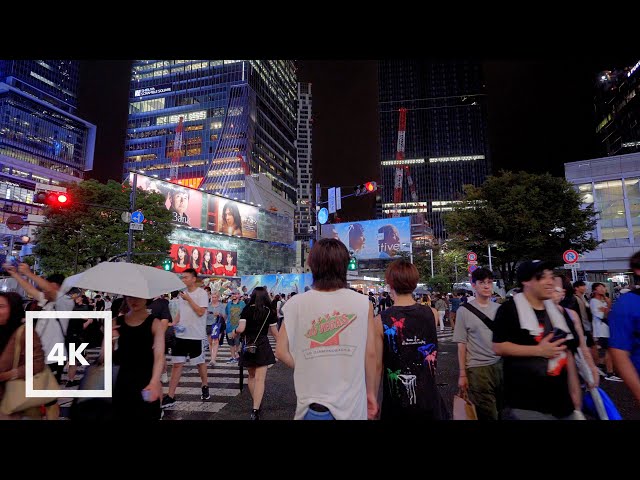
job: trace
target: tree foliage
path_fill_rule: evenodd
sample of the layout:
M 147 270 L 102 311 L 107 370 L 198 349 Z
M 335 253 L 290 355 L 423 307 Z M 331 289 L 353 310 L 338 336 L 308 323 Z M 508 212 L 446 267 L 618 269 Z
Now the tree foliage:
M 592 238 L 591 232 L 595 229 L 596 222 L 593 207 L 582 209 L 580 196 L 573 186 L 563 178 L 545 174 L 501 171 L 498 176 L 490 176 L 481 187 L 465 186 L 465 194 L 463 202 L 455 207 L 454 211 L 445 216 L 445 221 L 450 237 L 449 245 L 466 250 L 471 250 L 484 255 L 489 244 L 496 246 L 492 250 L 493 266 L 498 268 L 507 285 L 514 285 L 516 264 L 525 259 L 538 259 L 550 261 L 556 265 L 563 264 L 562 253 L 569 248 L 581 253 L 595 249 L 600 242 Z
M 110 180 L 106 185 L 93 180 L 65 185 L 70 198 L 70 206 L 57 209 L 48 207 L 45 211 L 46 222 L 37 229 L 37 243 L 35 252 L 39 259 L 40 270 L 45 274 L 56 272 L 70 274 L 81 271 L 127 251 L 129 226 L 121 220 L 121 214 L 125 211 L 129 211 L 131 187 Z M 173 229 L 170 212 L 166 209 L 164 197 L 158 193 L 148 192 L 138 189 L 136 195 L 136 210 L 141 210 L 147 220 L 154 223 L 144 223 L 144 231 L 134 231 L 133 262 L 148 265 L 158 265 L 169 252 L 170 244 L 167 238 Z M 145 252 L 167 252 L 159 255 L 134 255 Z
M 434 250 L 416 250 L 414 254 L 414 263 L 420 275 L 420 282 L 425 283 L 435 291 L 451 292 L 454 283 L 467 281 L 468 276 L 466 258 L 466 252 L 452 248 L 446 244 L 434 245 Z M 431 251 L 433 252 L 433 273 L 431 270 Z

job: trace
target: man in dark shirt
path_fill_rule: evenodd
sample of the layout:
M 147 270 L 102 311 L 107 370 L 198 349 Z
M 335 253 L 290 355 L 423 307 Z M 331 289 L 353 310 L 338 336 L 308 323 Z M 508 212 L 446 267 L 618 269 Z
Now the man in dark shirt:
M 543 261 L 527 261 L 518 266 L 517 279 L 523 291 L 501 305 L 497 312 L 494 323 L 493 346 L 495 353 L 504 357 L 504 401 L 505 407 L 501 415 L 501 419 L 518 420 L 534 420 L 577 419 L 584 418 L 580 412 L 575 410 L 570 391 L 580 388 L 573 354 L 565 347 L 563 338 L 553 341 L 554 331 L 549 315 L 557 313 L 550 310 L 557 307 L 551 302 L 544 302 L 551 298 L 554 291 L 552 266 Z M 535 316 L 532 324 L 520 318 L 520 312 L 530 311 L 531 307 Z M 522 299 L 521 310 L 516 306 Z

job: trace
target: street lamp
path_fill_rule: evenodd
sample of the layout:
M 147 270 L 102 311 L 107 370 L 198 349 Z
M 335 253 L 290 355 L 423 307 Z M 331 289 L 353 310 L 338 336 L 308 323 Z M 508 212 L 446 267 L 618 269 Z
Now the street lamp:
M 433 253 L 433 249 L 429 249 L 430 255 L 431 276 L 432 279 L 434 276 L 434 268 Z

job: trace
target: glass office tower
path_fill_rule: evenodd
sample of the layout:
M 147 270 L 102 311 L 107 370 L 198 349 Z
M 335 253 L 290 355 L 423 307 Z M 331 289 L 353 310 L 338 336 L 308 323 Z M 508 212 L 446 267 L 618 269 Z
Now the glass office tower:
M 447 239 L 441 213 L 451 210 L 455 202 L 460 200 L 464 184 L 481 185 L 490 171 L 487 124 L 487 104 L 481 63 L 462 61 L 441 62 L 425 60 L 385 60 L 378 64 L 381 157 L 382 211 L 384 216 L 390 216 L 397 210 L 401 216 L 412 215 L 412 224 L 416 225 L 416 213 L 423 212 L 437 240 Z M 406 124 L 403 160 L 398 160 L 399 111 L 406 108 Z M 399 168 L 403 170 L 401 202 L 394 202 L 394 182 Z M 415 197 L 411 193 L 407 172 L 415 186 Z
M 62 182 L 81 181 L 85 171 L 92 169 L 95 143 L 96 127 L 76 116 L 79 75 L 79 62 L 68 60 L 0 60 L 0 203 L 5 211 L 16 213 L 39 213 L 40 208 L 32 205 L 36 183 L 58 185 Z
M 245 174 L 265 173 L 272 181 L 272 188 L 292 203 L 296 203 L 296 110 L 297 88 L 295 66 L 290 60 L 138 60 L 133 63 L 124 169 L 126 174 L 129 170 L 141 171 L 161 179 L 242 200 L 246 198 Z

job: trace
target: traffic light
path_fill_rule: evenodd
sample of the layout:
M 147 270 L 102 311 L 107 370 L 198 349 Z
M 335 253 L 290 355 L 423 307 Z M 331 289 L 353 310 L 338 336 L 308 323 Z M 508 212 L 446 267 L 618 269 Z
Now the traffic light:
M 54 192 L 40 191 L 35 194 L 33 199 L 34 203 L 44 204 L 53 207 L 65 207 L 70 205 L 70 199 L 68 194 L 64 192 Z
M 350 261 L 349 259 L 348 270 L 350 271 L 354 271 L 358 269 L 358 265 L 357 260 L 355 256 L 351 256 Z
M 172 260 L 168 258 L 168 259 L 163 260 L 162 264 L 162 268 L 166 271 L 171 271 L 172 267 Z
M 373 181 L 372 181 L 357 185 L 354 188 L 355 195 L 358 196 L 364 195 L 375 192 L 377 189 L 377 183 Z

